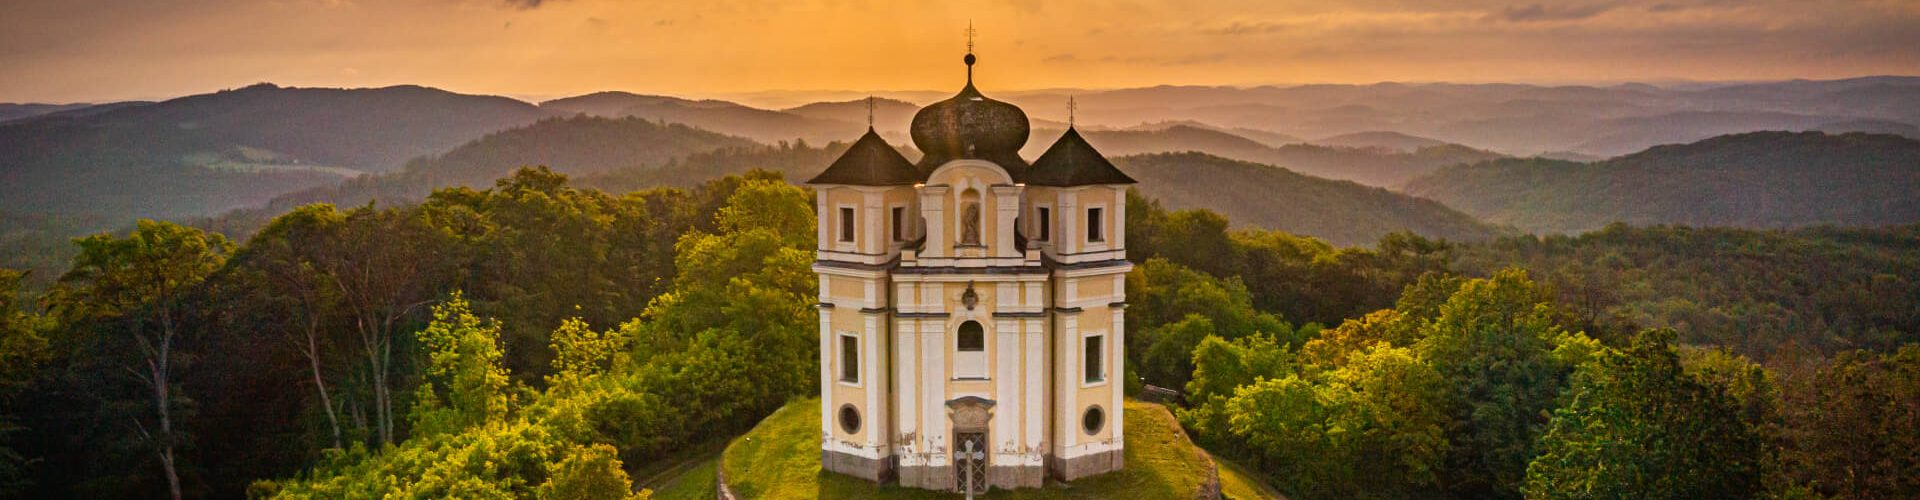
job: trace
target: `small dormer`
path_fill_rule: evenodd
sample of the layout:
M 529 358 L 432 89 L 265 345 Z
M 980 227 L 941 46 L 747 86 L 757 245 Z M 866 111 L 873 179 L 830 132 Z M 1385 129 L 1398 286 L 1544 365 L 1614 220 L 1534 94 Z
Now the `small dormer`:
M 1074 128 L 1070 128 L 1036 160 L 1026 174 L 1025 182 L 1028 187 L 1028 203 L 1022 216 L 1025 234 L 1039 245 L 1048 256 L 1058 262 L 1069 263 L 1124 259 L 1126 187 L 1137 182 L 1096 151 Z
M 806 182 L 816 189 L 817 236 L 820 259 L 878 265 L 891 260 L 903 246 L 919 237 L 921 231 L 914 186 L 920 181 L 918 170 L 870 127 L 867 132 L 822 173 Z

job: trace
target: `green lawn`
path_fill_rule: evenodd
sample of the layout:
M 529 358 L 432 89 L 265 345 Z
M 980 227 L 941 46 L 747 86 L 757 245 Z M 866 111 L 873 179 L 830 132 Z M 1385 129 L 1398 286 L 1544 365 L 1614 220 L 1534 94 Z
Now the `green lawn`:
M 678 475 L 659 484 L 650 486 L 654 490 L 652 500 L 712 500 L 715 496 L 716 472 L 720 457 L 715 455 L 686 469 Z
M 1218 464 L 1223 496 L 1228 499 L 1239 500 L 1282 499 L 1285 498 L 1279 491 L 1264 481 L 1257 471 L 1233 461 L 1214 456 L 1215 463 Z
M 819 462 L 819 403 L 816 398 L 791 402 L 729 445 L 723 454 L 722 465 L 733 488 L 745 498 L 790 499 L 839 498 L 891 498 L 896 499 L 951 498 L 951 494 L 879 485 L 847 476 L 822 472 Z M 1120 471 L 1066 483 L 1049 482 L 1043 489 L 995 490 L 984 498 L 1029 499 L 1084 498 L 1191 498 L 1210 473 L 1210 457 L 1188 440 L 1170 413 L 1160 405 L 1129 400 L 1125 405 L 1126 467 Z

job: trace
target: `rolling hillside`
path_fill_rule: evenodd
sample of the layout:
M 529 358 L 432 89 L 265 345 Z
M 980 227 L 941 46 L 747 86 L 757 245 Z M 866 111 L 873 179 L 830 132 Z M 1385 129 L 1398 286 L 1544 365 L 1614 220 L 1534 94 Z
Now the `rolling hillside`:
M 415 86 L 362 89 L 284 88 L 263 84 L 232 90 L 155 103 L 77 109 L 0 125 L 0 205 L 0 211 L 99 215 L 120 224 L 138 217 L 167 218 L 209 214 L 238 207 L 256 205 L 284 192 L 334 183 L 360 173 L 392 170 L 411 157 L 440 152 L 488 132 L 533 122 L 547 113 L 529 104 L 501 97 L 463 95 Z
M 1642 152 L 1591 164 L 1541 159 L 1510 159 L 1444 168 L 1408 185 L 1410 194 L 1431 198 L 1488 221 L 1545 233 L 1572 233 L 1594 230 L 1616 221 L 1636 225 L 1664 224 L 1777 228 L 1828 224 L 1874 226 L 1920 222 L 1920 141 L 1892 135 L 1759 132 L 1718 137 L 1686 145 L 1659 146 Z
M 1428 237 L 1459 241 L 1485 239 L 1495 235 L 1495 230 L 1471 217 L 1432 201 L 1354 183 L 1313 177 L 1285 169 L 1198 153 L 1144 154 L 1114 158 L 1116 165 L 1141 183 L 1136 186 L 1146 197 L 1159 199 L 1170 208 L 1205 208 L 1220 212 L 1236 223 L 1318 237 L 1341 246 L 1370 245 L 1387 233 L 1405 230 Z
M 520 167 L 542 165 L 569 176 L 590 176 L 625 169 L 653 169 L 689 154 L 731 148 L 751 148 L 759 145 L 749 140 L 676 124 L 662 124 L 637 118 L 607 118 L 577 116 L 568 118 L 549 118 L 529 125 L 486 135 L 442 154 L 414 159 L 398 172 L 357 178 L 340 185 L 311 189 L 277 197 L 263 209 L 247 211 L 270 217 L 306 203 L 326 202 L 342 205 L 357 205 L 372 201 L 389 204 L 417 202 L 436 188 L 451 186 L 487 187 Z
M 1423 148 L 1449 145 L 1443 141 L 1389 131 L 1369 131 L 1337 135 L 1323 138 L 1311 142 L 1311 144 L 1334 147 L 1361 148 L 1377 148 L 1391 151 L 1414 152 Z
M 865 103 L 858 104 L 860 118 L 856 121 L 819 117 L 824 114 L 834 114 L 833 109 L 807 108 L 805 114 L 755 108 L 721 100 L 692 100 L 673 97 L 644 95 L 621 92 L 601 92 L 593 94 L 542 102 L 540 108 L 563 114 L 579 114 L 615 118 L 631 117 L 682 124 L 726 134 L 741 136 L 770 144 L 798 139 L 817 144 L 835 140 L 850 140 L 858 137 L 865 127 Z
M 1398 188 L 1407 181 L 1446 165 L 1475 162 L 1499 158 L 1498 154 L 1451 144 L 1421 148 L 1414 151 L 1398 151 L 1374 148 L 1336 147 L 1307 144 L 1292 144 L 1276 147 L 1226 131 L 1187 125 L 1173 125 L 1161 129 L 1087 130 L 1081 132 L 1088 142 L 1110 157 L 1137 154 L 1197 151 L 1233 159 L 1278 166 L 1317 177 L 1339 180 L 1348 180 L 1377 187 Z M 1037 130 L 1023 152 L 1024 156 L 1035 157 L 1061 135 L 1061 130 Z

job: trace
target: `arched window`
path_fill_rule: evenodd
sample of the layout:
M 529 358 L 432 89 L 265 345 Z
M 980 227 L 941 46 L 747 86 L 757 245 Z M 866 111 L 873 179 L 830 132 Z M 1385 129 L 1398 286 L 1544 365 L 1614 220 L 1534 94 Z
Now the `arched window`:
M 984 351 L 984 333 L 982 325 L 975 321 L 967 321 L 961 325 L 958 331 L 958 350 L 964 352 L 977 352 Z

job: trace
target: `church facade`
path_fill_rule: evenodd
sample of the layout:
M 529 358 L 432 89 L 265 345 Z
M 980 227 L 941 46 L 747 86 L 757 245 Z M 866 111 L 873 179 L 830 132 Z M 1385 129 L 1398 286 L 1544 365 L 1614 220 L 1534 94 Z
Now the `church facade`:
M 1029 139 L 1029 121 L 1019 107 L 984 97 L 972 84 L 973 54 L 967 54 L 968 83 L 955 97 L 923 107 L 915 116 L 909 132 L 923 159 L 911 163 L 871 129 L 810 183 L 816 190 L 819 248 L 813 269 L 818 276 L 822 463 L 825 470 L 911 487 L 955 491 L 1039 487 L 1049 477 L 1067 481 L 1123 468 L 1124 277 L 1132 267 L 1125 256 L 1125 189 L 1135 182 L 1087 144 L 1073 128 L 1030 164 L 1017 154 Z

